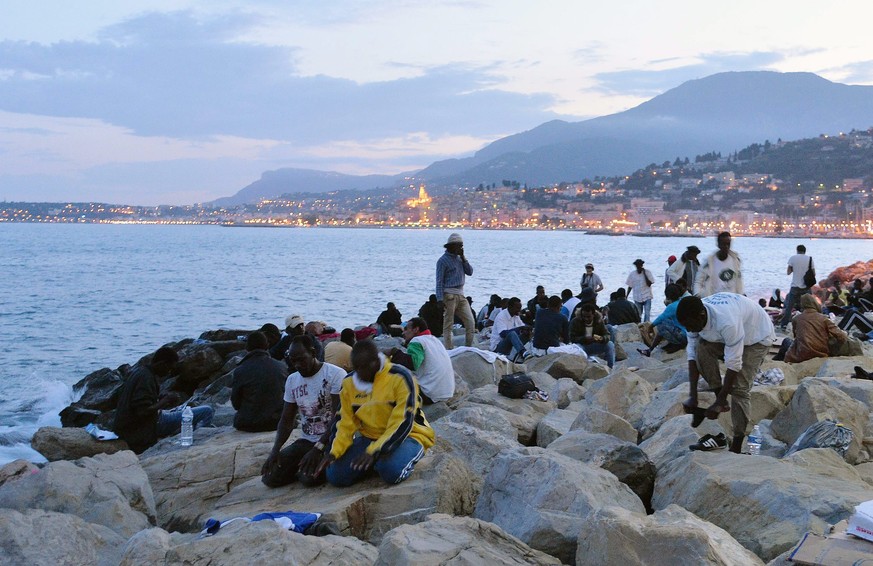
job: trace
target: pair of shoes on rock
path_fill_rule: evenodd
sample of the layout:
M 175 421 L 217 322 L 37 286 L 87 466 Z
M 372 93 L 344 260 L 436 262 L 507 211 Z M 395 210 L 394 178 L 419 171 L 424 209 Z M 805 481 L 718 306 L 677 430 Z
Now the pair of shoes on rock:
M 865 370 L 859 366 L 854 366 L 854 374 L 852 377 L 859 379 L 873 380 L 873 372 L 869 372 Z
M 700 438 L 700 440 L 695 444 L 689 446 L 689 449 L 693 451 L 711 451 L 725 449 L 727 446 L 727 440 L 724 433 L 720 433 L 716 435 L 707 434 Z

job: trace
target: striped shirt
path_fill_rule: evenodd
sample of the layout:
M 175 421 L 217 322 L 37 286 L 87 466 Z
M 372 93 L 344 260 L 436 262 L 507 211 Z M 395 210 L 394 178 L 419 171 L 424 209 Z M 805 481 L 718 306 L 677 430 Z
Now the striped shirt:
M 438 259 L 436 270 L 436 286 L 435 293 L 438 301 L 443 301 L 445 292 L 463 295 L 463 288 L 465 281 L 465 275 L 473 275 L 473 269 L 469 262 L 465 260 L 462 261 L 459 255 L 452 254 L 447 251 Z

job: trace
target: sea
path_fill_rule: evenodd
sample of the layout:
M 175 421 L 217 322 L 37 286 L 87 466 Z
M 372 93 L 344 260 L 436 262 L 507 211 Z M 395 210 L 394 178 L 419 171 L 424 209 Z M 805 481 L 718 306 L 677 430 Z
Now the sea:
M 210 329 L 254 329 L 269 321 L 282 327 L 285 316 L 298 313 L 308 320 L 321 320 L 338 329 L 371 324 L 390 300 L 408 319 L 434 291 L 434 267 L 451 230 L 324 228 L 244 228 L 213 226 L 58 224 L 5 224 L 0 224 L 0 352 L 0 465 L 17 458 L 44 461 L 28 444 L 39 426 L 60 426 L 58 412 L 82 394 L 72 386 L 94 370 L 133 362 L 164 344 L 200 334 Z M 692 243 L 707 253 L 715 249 L 715 237 L 648 237 L 593 235 L 572 231 L 513 231 L 461 230 L 467 257 L 475 270 L 464 288 L 478 312 L 492 293 L 529 299 L 541 283 L 551 296 L 568 287 L 577 293 L 584 264 L 591 261 L 606 286 L 600 301 L 623 285 L 635 259 L 641 258 L 656 277 L 655 297 L 662 297 L 667 256 L 680 254 Z M 736 237 L 732 247 L 743 257 L 746 292 L 751 298 L 768 297 L 774 288 L 788 289 L 786 265 L 797 244 L 805 243 L 821 278 L 838 267 L 871 258 L 870 241 L 857 240 Z M 653 314 L 664 307 L 656 299 Z

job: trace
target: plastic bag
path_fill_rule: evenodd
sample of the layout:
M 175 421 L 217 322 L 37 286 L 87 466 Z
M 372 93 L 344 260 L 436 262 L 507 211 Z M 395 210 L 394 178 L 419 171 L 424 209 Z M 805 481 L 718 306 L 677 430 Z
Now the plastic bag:
M 833 420 L 827 419 L 812 425 L 803 432 L 792 445 L 786 454 L 786 456 L 807 448 L 833 448 L 841 457 L 845 456 L 854 437 L 853 431 L 847 427 Z

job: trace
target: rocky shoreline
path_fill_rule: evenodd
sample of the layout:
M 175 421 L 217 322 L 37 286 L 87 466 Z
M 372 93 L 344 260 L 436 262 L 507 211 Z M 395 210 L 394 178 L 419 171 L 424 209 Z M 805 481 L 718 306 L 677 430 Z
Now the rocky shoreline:
M 375 477 L 350 488 L 289 486 L 269 490 L 260 481 L 259 470 L 272 444 L 274 433 L 242 433 L 231 428 L 230 373 L 243 356 L 245 330 L 220 330 L 171 345 L 180 353 L 180 370 L 161 387 L 183 392 L 193 404 L 209 404 L 216 409 L 215 429 L 197 429 L 193 447 L 183 448 L 167 438 L 137 457 L 120 441 L 96 442 L 81 427 L 92 422 L 109 429 L 120 386 L 133 366 L 98 370 L 77 384 L 84 395 L 61 413 L 64 428 L 41 428 L 31 442 L 50 462 L 42 467 L 18 460 L 0 469 L 0 547 L 9 563 L 141 564 L 146 563 L 236 564 L 258 561 L 316 564 L 787 564 L 787 555 L 806 532 L 825 533 L 830 526 L 850 516 L 856 505 L 873 497 L 873 382 L 849 378 L 856 364 L 873 370 L 873 346 L 865 344 L 860 356 L 815 359 L 798 364 L 766 361 L 762 369 L 779 368 L 786 378 L 782 384 L 752 388 L 752 420 L 765 432 L 761 456 L 687 450 L 702 434 L 729 430 L 728 414 L 693 429 L 680 407 L 688 392 L 685 352 L 644 357 L 636 352 L 643 347 L 636 325 L 624 325 L 618 331 L 619 361 L 613 370 L 575 355 L 553 354 L 529 360 L 523 367 L 499 359 L 491 364 L 472 351 L 454 356 L 456 396 L 426 409 L 438 440 L 405 483 L 387 487 Z M 271 522 L 233 522 L 211 538 L 198 536 L 207 518 L 251 517 L 263 511 L 319 512 L 334 534 L 309 536 L 288 531 Z M 856 433 L 845 459 L 830 449 L 807 449 L 784 458 L 787 448 L 809 425 L 825 418 L 837 419 Z M 496 392 L 499 376 L 525 370 L 549 396 L 549 401 L 507 399 Z M 383 351 L 397 345 L 396 338 L 378 340 Z

